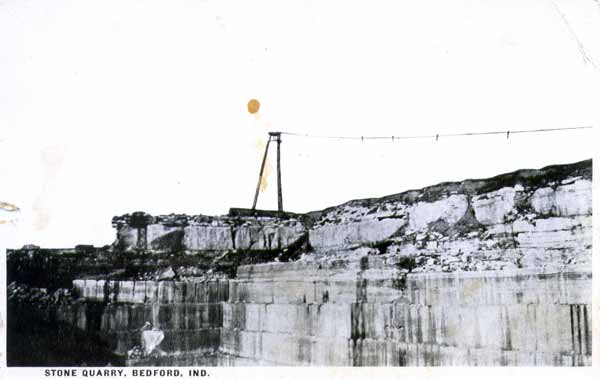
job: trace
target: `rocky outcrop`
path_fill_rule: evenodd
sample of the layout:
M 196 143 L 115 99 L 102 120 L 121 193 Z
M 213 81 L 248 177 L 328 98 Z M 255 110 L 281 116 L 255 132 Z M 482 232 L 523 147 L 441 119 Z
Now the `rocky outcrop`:
M 592 184 L 590 160 L 570 165 L 551 166 L 540 170 L 523 170 L 487 179 L 442 184 L 376 199 L 354 200 L 338 206 L 303 215 L 261 211 L 233 210 L 226 217 L 174 215 L 154 216 L 139 212 L 112 219 L 118 235 L 112 247 L 55 253 L 32 247 L 8 252 L 9 279 L 32 284 L 44 262 L 54 262 L 48 274 L 66 272 L 53 288 L 69 279 L 73 299 L 53 312 L 58 319 L 92 335 L 101 337 L 119 357 L 140 342 L 139 328 L 147 322 L 161 328 L 163 355 L 140 356 L 127 360 L 128 365 L 400 365 L 591 365 L 591 332 Z
M 589 266 L 591 262 L 592 212 L 591 166 L 586 170 L 583 164 L 571 166 L 572 171 L 563 168 L 545 169 L 553 173 L 547 177 L 529 172 L 525 178 L 512 174 L 473 183 L 447 184 L 385 198 L 355 201 L 330 209 L 317 220 L 309 232 L 309 244 L 317 250 L 335 250 L 355 243 L 376 245 L 382 254 L 400 255 L 414 258 L 416 266 L 412 272 L 440 272 L 499 270 L 526 268 L 551 268 L 563 270 L 573 266 Z M 446 191 L 441 191 L 440 186 L 445 186 Z M 500 186 L 492 191 L 486 189 Z

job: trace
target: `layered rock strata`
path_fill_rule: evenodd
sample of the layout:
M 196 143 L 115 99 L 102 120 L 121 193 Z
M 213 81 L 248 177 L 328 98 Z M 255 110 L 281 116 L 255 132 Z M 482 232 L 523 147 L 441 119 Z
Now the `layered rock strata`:
M 89 259 L 76 261 L 74 269 L 68 271 L 76 298 L 63 318 L 84 330 L 99 334 L 121 357 L 138 341 L 138 330 L 146 321 L 160 326 L 166 336 L 161 346 L 166 354 L 127 360 L 129 365 L 395 365 L 589 365 L 591 361 L 591 299 L 592 199 L 591 160 L 569 165 L 552 166 L 539 170 L 523 170 L 487 179 L 447 183 L 377 199 L 356 200 L 321 211 L 300 215 L 234 213 L 220 217 L 174 215 L 154 217 L 141 212 L 113 218 L 118 237 L 111 247 L 100 254 L 103 270 L 90 270 Z M 32 267 L 28 253 L 13 250 L 9 255 L 9 279 L 27 281 Z M 76 262 L 82 262 L 79 277 Z

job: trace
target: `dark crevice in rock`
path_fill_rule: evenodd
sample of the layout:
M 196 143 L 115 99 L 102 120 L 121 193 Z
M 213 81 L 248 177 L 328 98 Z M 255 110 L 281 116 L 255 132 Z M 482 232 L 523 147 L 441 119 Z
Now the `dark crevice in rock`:
M 236 239 L 237 229 L 235 226 L 231 226 L 233 227 L 230 227 L 231 237 L 232 244 L 234 251 L 236 248 Z
M 90 304 L 74 301 L 70 292 L 63 288 L 50 293 L 45 288 L 34 288 L 27 285 L 13 282 L 7 287 L 7 344 L 11 347 L 7 351 L 7 366 L 101 366 L 112 365 L 123 366 L 125 362 L 124 358 L 113 353 L 109 338 L 99 333 L 104 304 Z M 76 325 L 77 308 L 82 310 L 86 318 L 86 330 L 80 330 Z
M 385 240 L 366 244 L 367 246 L 377 250 L 380 255 L 386 254 L 387 252 L 388 247 L 392 245 L 394 241 L 387 239 L 389 240 Z
M 475 215 L 474 209 L 473 209 L 470 198 L 468 198 L 468 206 L 464 216 L 460 219 L 453 225 L 449 229 L 446 233 L 451 235 L 455 235 L 462 236 L 474 231 L 482 231 L 486 228 L 481 224 L 479 223 Z

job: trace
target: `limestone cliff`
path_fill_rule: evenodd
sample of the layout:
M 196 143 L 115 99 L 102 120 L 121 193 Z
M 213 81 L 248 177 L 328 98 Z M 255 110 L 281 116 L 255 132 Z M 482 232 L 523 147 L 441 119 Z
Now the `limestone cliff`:
M 228 216 L 153 216 L 139 212 L 112 218 L 118 235 L 112 246 L 83 253 L 26 249 L 10 251 L 8 261 L 9 280 L 40 286 L 34 274 L 46 260 L 65 262 L 69 269 L 52 268 L 63 273 L 58 288 L 68 280 L 76 300 L 57 311 L 63 319 L 97 336 L 122 357 L 136 343 L 136 329 L 149 321 L 165 330 L 164 355 L 130 358 L 126 364 L 215 365 L 590 365 L 591 353 L 592 161 L 522 171 L 485 179 L 442 184 L 381 198 L 357 200 L 309 214 L 245 213 L 232 210 Z

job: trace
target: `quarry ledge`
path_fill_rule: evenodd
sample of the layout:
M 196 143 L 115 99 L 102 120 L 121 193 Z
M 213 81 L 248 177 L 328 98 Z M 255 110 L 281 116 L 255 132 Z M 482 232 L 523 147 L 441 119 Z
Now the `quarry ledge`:
M 19 340 L 38 344 L 41 337 L 28 326 L 60 326 L 66 345 L 87 339 L 99 360 L 92 364 L 236 366 L 241 365 L 381 366 L 498 365 L 591 365 L 592 164 L 590 160 L 567 165 L 557 165 L 538 170 L 522 170 L 486 179 L 441 184 L 377 199 L 355 200 L 319 211 L 301 214 L 233 209 L 225 216 L 149 215 L 141 211 L 113 218 L 116 235 L 114 243 L 100 248 L 81 244 L 73 249 L 43 249 L 32 245 L 7 252 L 8 303 L 8 361 L 12 364 L 48 364 L 19 350 Z M 164 337 L 152 351 L 145 352 L 139 339 L 143 329 Z M 73 351 L 72 363 L 82 361 Z

